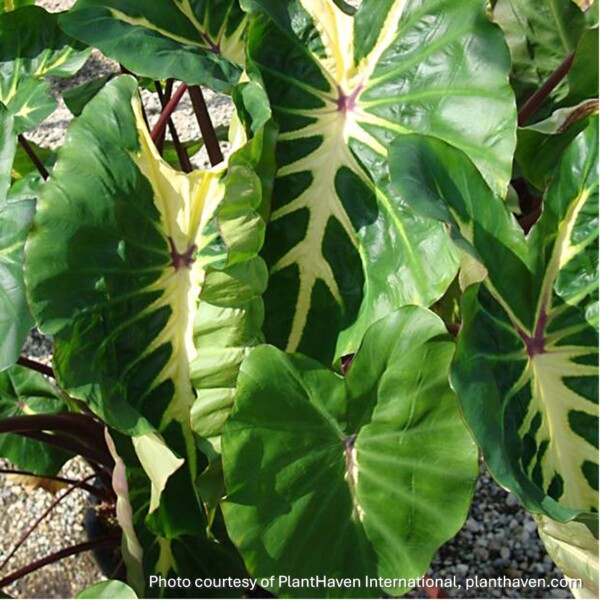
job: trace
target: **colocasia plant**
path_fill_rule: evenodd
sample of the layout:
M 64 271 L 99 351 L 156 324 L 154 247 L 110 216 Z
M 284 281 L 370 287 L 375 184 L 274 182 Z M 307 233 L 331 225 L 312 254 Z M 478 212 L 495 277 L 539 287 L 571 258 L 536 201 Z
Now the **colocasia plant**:
M 326 577 L 322 597 L 376 597 L 405 594 L 405 580 L 423 576 L 437 549 L 461 529 L 472 499 L 480 452 L 491 475 L 534 515 L 547 550 L 566 575 L 585 582 L 576 594 L 598 595 L 598 250 L 598 5 L 564 0 L 368 0 L 351 5 L 335 0 L 80 0 L 67 12 L 51 15 L 31 2 L 3 0 L 0 7 L 0 451 L 16 470 L 48 482 L 71 456 L 79 455 L 93 468 L 95 481 L 69 482 L 100 497 L 118 525 L 99 539 L 64 549 L 15 572 L 0 572 L 0 589 L 53 560 L 90 548 L 111 548 L 126 567 L 122 579 L 93 586 L 81 596 L 243 596 L 244 587 L 171 589 L 149 584 L 158 577 L 259 579 L 270 594 L 291 598 L 315 596 L 315 589 L 294 586 L 293 578 Z M 33 144 L 27 137 L 56 107 L 48 77 L 70 77 L 82 67 L 93 47 L 121 64 L 121 72 L 63 91 L 74 119 L 58 152 Z M 234 105 L 225 158 L 201 90 L 230 95 Z M 20 356 L 23 341 L 33 326 L 54 338 L 52 369 Z M 190 94 L 202 137 L 182 144 L 170 117 L 185 93 Z M 141 98 L 142 87 L 158 95 L 164 111 L 150 126 Z M 205 145 L 212 167 L 193 169 L 189 153 Z M 342 586 L 343 577 L 380 582 L 367 588 Z

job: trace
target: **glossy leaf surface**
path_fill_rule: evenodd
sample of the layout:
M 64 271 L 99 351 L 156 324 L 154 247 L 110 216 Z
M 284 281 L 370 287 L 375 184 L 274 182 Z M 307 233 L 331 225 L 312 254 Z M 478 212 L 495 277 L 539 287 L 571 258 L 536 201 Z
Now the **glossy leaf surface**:
M 27 263 L 33 309 L 42 328 L 57 337 L 56 365 L 68 388 L 84 387 L 92 405 L 115 428 L 135 435 L 164 429 L 177 422 L 189 436 L 189 412 L 195 400 L 194 383 L 211 388 L 206 378 L 212 367 L 221 379 L 228 368 L 235 381 L 235 364 L 211 362 L 210 352 L 221 352 L 226 348 L 203 343 L 210 322 L 204 322 L 203 312 L 226 313 L 233 310 L 242 324 L 248 310 L 260 321 L 260 297 L 266 274 L 256 254 L 262 241 L 261 221 L 254 209 L 261 201 L 260 180 L 252 169 L 252 151 L 260 157 L 263 137 L 234 153 L 229 164 L 206 172 L 178 173 L 161 160 L 144 127 L 133 79 L 124 76 L 110 82 L 89 104 L 70 129 L 69 140 L 61 150 L 54 177 L 43 190 Z
M 55 110 L 57 103 L 48 93 L 49 84 L 44 78 L 48 76 L 63 77 L 71 76 L 83 66 L 90 52 L 83 45 L 76 42 L 60 30 L 57 23 L 57 15 L 48 13 L 40 7 L 28 6 L 19 10 L 0 15 L 0 102 L 6 106 L 15 118 L 15 131 L 19 133 L 36 126 Z
M 223 509 L 229 534 L 242 555 L 251 575 L 258 577 L 288 575 L 292 577 L 326 576 L 331 578 L 416 577 L 424 573 L 437 547 L 456 533 L 466 516 L 477 474 L 477 451 L 459 413 L 457 400 L 448 385 L 447 374 L 454 347 L 441 320 L 425 308 L 405 307 L 374 324 L 368 331 L 345 379 L 303 355 L 289 355 L 269 345 L 253 349 L 241 368 L 235 407 L 223 435 L 223 458 L 228 494 Z M 376 586 L 301 588 L 276 584 L 270 591 L 281 597 L 380 597 L 382 590 Z M 384 591 L 394 595 L 408 591 L 397 583 Z
M 0 373 L 0 419 L 25 415 L 44 414 L 55 414 L 66 410 L 66 405 L 55 389 L 44 376 L 29 369 L 19 366 L 13 366 Z M 0 434 L 0 456 L 9 459 L 17 468 L 31 472 L 37 475 L 56 475 L 64 463 L 70 458 L 68 454 L 42 442 L 15 434 Z
M 176 171 L 160 158 L 144 124 L 134 78 L 123 76 L 112 80 L 91 100 L 71 126 L 66 144 L 61 148 L 52 179 L 44 187 L 28 249 L 26 271 L 32 307 L 41 328 L 55 336 L 55 368 L 63 386 L 86 402 L 112 427 L 134 437 L 130 463 L 142 479 L 144 515 L 150 510 L 146 527 L 152 552 L 144 559 L 148 572 L 180 573 L 178 553 L 185 549 L 175 541 L 182 536 L 212 547 L 205 534 L 206 519 L 193 483 L 201 470 L 190 418 L 193 405 L 210 395 L 216 409 L 226 416 L 238 367 L 249 345 L 260 341 L 261 297 L 267 272 L 257 255 L 263 236 L 262 220 L 256 211 L 262 201 L 262 175 L 255 168 L 273 146 L 264 128 L 250 142 L 234 151 L 227 165 L 186 174 Z M 214 328 L 229 315 L 230 337 L 214 336 Z M 169 456 L 144 442 L 159 432 Z M 185 511 L 178 507 L 180 497 L 191 499 Z M 210 433 L 219 434 L 212 422 Z
M 434 135 L 467 151 L 495 190 L 506 190 L 514 142 L 515 112 L 507 77 L 510 62 L 500 31 L 486 19 L 483 3 L 415 0 L 388 2 L 365 0 L 354 17 L 342 11 L 330 0 L 245 1 L 242 5 L 255 12 L 248 36 L 250 65 L 260 72 L 281 131 L 278 142 L 278 173 L 264 254 L 271 271 L 266 300 L 266 338 L 287 351 L 300 351 L 324 361 L 355 351 L 368 325 L 404 304 L 429 305 L 441 296 L 457 271 L 457 258 L 441 226 L 416 216 L 390 186 L 386 168 L 388 142 L 396 136 L 416 131 Z
M 243 37 L 246 27 L 246 17 L 240 8 L 237 0 L 154 0 L 150 2 L 143 0 L 78 0 L 74 7 L 61 18 L 61 26 L 71 35 L 97 48 L 135 73 L 157 80 L 176 78 L 191 84 L 201 83 L 219 91 L 229 91 L 238 82 L 245 59 Z
M 573 140 L 561 159 L 554 178 L 545 195 L 543 215 L 527 239 L 500 200 L 495 198 L 466 156 L 439 141 L 424 137 L 400 138 L 394 144 L 392 170 L 395 185 L 402 189 L 422 211 L 451 223 L 457 235 L 475 251 L 490 275 L 483 285 L 470 287 L 463 298 L 463 322 L 451 379 L 462 403 L 465 415 L 484 453 L 490 473 L 521 500 L 528 510 L 562 521 L 578 516 L 586 517 L 598 509 L 598 334 L 598 251 L 598 118 Z M 393 168 L 397 160 L 403 160 L 410 155 L 410 178 Z

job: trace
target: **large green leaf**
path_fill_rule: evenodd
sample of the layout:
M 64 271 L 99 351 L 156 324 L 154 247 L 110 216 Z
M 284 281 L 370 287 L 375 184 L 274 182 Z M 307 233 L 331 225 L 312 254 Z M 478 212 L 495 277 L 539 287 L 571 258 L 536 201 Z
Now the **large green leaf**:
M 53 414 L 65 411 L 67 407 L 56 390 L 44 376 L 29 369 L 15 365 L 0 373 L 0 419 L 25 415 L 44 414 Z M 0 434 L 0 456 L 8 459 L 19 468 L 40 475 L 55 475 L 70 456 L 66 453 L 39 441 L 15 434 Z
M 178 422 L 190 446 L 189 413 L 195 397 L 192 383 L 210 389 L 205 373 L 233 367 L 227 362 L 211 362 L 206 354 L 224 349 L 203 344 L 209 326 L 202 314 L 237 311 L 241 326 L 248 311 L 255 317 L 267 274 L 256 254 L 262 241 L 262 222 L 254 210 L 261 202 L 261 184 L 251 165 L 259 157 L 265 137 L 261 135 L 232 155 L 229 165 L 183 175 L 161 160 L 144 126 L 133 78 L 121 77 L 110 82 L 86 107 L 70 129 L 68 141 L 60 151 L 53 179 L 44 187 L 28 252 L 27 269 L 32 307 L 41 328 L 57 338 L 56 367 L 67 388 L 85 387 L 87 399 L 113 427 L 133 435 L 166 429 Z
M 230 388 L 235 385 L 238 365 L 249 345 L 260 341 L 261 294 L 265 286 L 266 270 L 258 255 L 265 225 L 256 211 L 262 200 L 261 163 L 273 145 L 268 123 L 249 143 L 235 150 L 227 163 L 207 171 L 177 172 L 161 159 L 144 124 L 134 78 L 122 75 L 108 83 L 86 106 L 70 127 L 67 141 L 60 151 L 52 179 L 44 186 L 28 247 L 26 271 L 32 309 L 42 330 L 55 336 L 55 369 L 64 388 L 85 401 L 112 427 L 133 437 L 126 462 L 130 484 L 140 492 L 135 501 L 137 519 L 143 521 L 144 564 L 148 573 L 178 574 L 187 568 L 184 556 L 196 556 L 194 566 L 215 545 L 206 538 L 206 520 L 194 484 L 200 468 L 190 416 L 194 402 L 204 403 L 206 395 L 226 397 L 215 409 L 232 402 Z M 227 337 L 215 336 L 213 329 L 232 312 L 240 331 Z M 199 543 L 205 546 L 203 553 L 196 552 Z M 219 433 L 212 422 L 211 435 Z
M 44 78 L 48 76 L 63 77 L 71 76 L 82 67 L 89 53 L 84 46 L 74 41 L 59 29 L 57 22 L 57 15 L 48 13 L 40 7 L 28 6 L 15 11 L 0 15 L 0 102 L 4 103 L 15 118 L 15 128 L 18 133 L 36 126 L 55 110 L 57 105 L 56 100 L 48 94 L 49 84 Z
M 492 19 L 501 26 L 505 34 L 511 53 L 513 65 L 511 79 L 517 98 L 517 103 L 520 107 L 551 75 L 576 47 L 578 40 L 588 27 L 583 11 L 571 0 L 496 0 Z M 551 102 L 547 103 L 546 114 L 551 110 L 552 102 L 558 102 L 566 96 L 568 88 L 566 80 L 551 92 Z
M 23 274 L 24 247 L 35 210 L 35 196 L 28 193 L 28 189 L 21 190 L 16 189 L 9 193 L 16 140 L 13 129 L 14 119 L 0 102 L 0 371 L 14 363 L 18 357 L 25 338 L 33 323 L 26 301 Z
M 223 508 L 229 533 L 253 577 L 276 577 L 270 591 L 281 597 L 381 597 L 382 590 L 395 596 L 408 590 L 397 578 L 416 578 L 424 573 L 437 547 L 456 533 L 465 519 L 477 474 L 477 450 L 461 418 L 457 401 L 449 386 L 447 375 L 454 348 L 441 320 L 427 309 L 406 306 L 371 326 L 345 379 L 306 356 L 286 354 L 270 345 L 253 349 L 241 368 L 235 407 L 223 435 L 223 458 L 228 494 Z M 300 588 L 280 577 L 319 577 L 360 579 L 351 589 L 334 582 Z M 397 579 L 395 583 L 364 586 L 365 576 Z
M 483 285 L 469 287 L 463 299 L 463 321 L 452 377 L 466 416 L 494 477 L 521 500 L 527 509 L 561 521 L 598 510 L 598 334 L 597 298 L 598 294 L 598 121 L 597 116 L 573 141 L 561 159 L 552 182 L 545 195 L 543 215 L 527 239 L 500 199 L 496 199 L 465 155 L 437 140 L 424 137 L 398 138 L 393 147 L 392 175 L 395 184 L 408 195 L 416 208 L 451 223 L 458 235 L 474 249 L 490 275 Z M 410 177 L 403 172 L 409 155 Z M 396 161 L 404 162 L 395 173 Z
M 386 167 L 388 142 L 397 135 L 414 131 L 432 134 L 467 151 L 496 190 L 506 192 L 515 140 L 515 102 L 507 82 L 509 59 L 500 30 L 486 20 L 484 4 L 478 1 L 364 0 L 355 17 L 341 10 L 330 0 L 248 0 L 243 4 L 257 13 L 250 26 L 248 40 L 251 67 L 261 73 L 281 131 L 278 144 L 278 177 L 274 186 L 273 208 L 264 254 L 271 269 L 266 299 L 266 334 L 269 341 L 289 351 L 298 350 L 325 361 L 355 350 L 367 326 L 406 303 L 429 305 L 442 295 L 457 271 L 457 258 L 441 226 L 416 216 L 390 186 Z
M 74 7 L 61 18 L 61 26 L 71 35 L 99 49 L 137 74 L 160 80 L 172 77 L 191 84 L 202 83 L 220 91 L 229 91 L 239 79 L 245 60 L 244 36 L 247 20 L 236 0 L 127 0 L 78 0 Z

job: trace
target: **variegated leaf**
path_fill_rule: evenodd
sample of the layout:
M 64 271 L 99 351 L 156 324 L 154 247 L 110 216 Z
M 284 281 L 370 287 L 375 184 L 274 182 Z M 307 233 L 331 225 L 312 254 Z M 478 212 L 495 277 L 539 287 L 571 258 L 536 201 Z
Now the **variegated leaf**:
M 457 258 L 441 225 L 416 216 L 390 186 L 387 171 L 387 145 L 395 136 L 416 131 L 432 134 L 467 151 L 495 190 L 506 191 L 516 133 L 514 102 L 507 80 L 509 59 L 500 30 L 487 21 L 483 4 L 475 0 L 465 2 L 404 0 L 386 1 L 364 0 L 354 17 L 341 9 L 331 0 L 248 0 L 241 4 L 255 12 L 248 35 L 250 64 L 260 72 L 281 130 L 278 143 L 278 175 L 274 190 L 273 208 L 264 254 L 271 269 L 266 300 L 266 334 L 269 341 L 289 351 L 298 350 L 326 361 L 355 350 L 365 330 L 372 322 L 405 304 L 429 305 L 441 296 L 457 271 Z
M 228 166 L 187 175 L 174 170 L 160 158 L 143 123 L 133 78 L 124 77 L 111 81 L 88 105 L 69 131 L 69 139 L 59 153 L 54 178 L 44 187 L 27 257 L 27 271 L 32 307 L 41 328 L 56 337 L 55 365 L 64 385 L 80 394 L 111 425 L 130 434 L 179 431 L 173 450 L 194 455 L 189 413 L 196 398 L 193 383 L 209 370 L 203 338 L 206 327 L 201 316 L 205 311 L 234 310 L 245 327 L 244 315 L 250 312 L 261 326 L 257 308 L 267 273 L 256 255 L 262 241 L 262 222 L 255 210 L 261 202 L 261 182 L 251 166 L 261 155 L 264 136 L 259 136 L 232 155 Z M 208 361 L 216 371 L 227 368 L 235 383 L 235 363 Z M 212 387 L 203 380 L 200 387 Z
M 501 201 L 495 198 L 466 156 L 439 141 L 424 137 L 400 138 L 394 144 L 392 164 L 394 183 L 423 211 L 449 222 L 478 255 L 490 275 L 483 285 L 469 287 L 463 299 L 463 322 L 451 379 L 460 397 L 466 417 L 484 453 L 489 469 L 499 482 L 513 491 L 527 509 L 561 521 L 598 512 L 598 249 L 598 117 L 573 140 L 560 161 L 553 180 L 544 197 L 542 218 L 526 238 Z M 404 174 L 406 156 L 410 156 L 410 178 Z M 403 168 L 393 172 L 398 160 Z
M 48 94 L 49 84 L 44 78 L 48 76 L 63 77 L 71 76 L 82 67 L 90 53 L 85 46 L 76 42 L 59 29 L 57 22 L 57 15 L 48 13 L 40 7 L 27 6 L 17 10 L 0 15 L 0 102 L 4 104 L 14 116 L 16 133 L 20 133 L 36 126 L 56 109 L 56 100 Z
M 227 553 L 205 537 L 206 517 L 195 484 L 200 467 L 190 418 L 194 402 L 205 404 L 209 394 L 221 412 L 226 411 L 239 366 L 248 345 L 260 342 L 261 298 L 268 274 L 258 254 L 263 237 L 264 224 L 257 212 L 262 200 L 261 166 L 272 145 L 268 122 L 247 144 L 235 150 L 227 163 L 207 171 L 177 172 L 161 159 L 144 124 L 134 78 L 122 75 L 108 83 L 88 104 L 70 128 L 67 141 L 60 151 L 52 178 L 43 189 L 27 253 L 26 272 L 32 308 L 41 329 L 55 336 L 55 370 L 64 388 L 89 404 L 110 426 L 133 437 L 132 443 L 126 440 L 129 484 L 140 492 L 134 503 L 147 573 L 180 574 L 190 565 L 177 561 L 184 551 L 198 561 L 212 552 Z M 215 335 L 222 321 L 232 314 L 226 336 Z M 182 495 L 190 499 L 183 511 L 176 501 Z M 217 435 L 220 428 L 211 422 L 210 434 Z M 187 466 L 178 468 L 184 458 Z
M 157 79 L 176 78 L 191 84 L 202 83 L 220 91 L 229 91 L 238 82 L 245 60 L 244 36 L 248 20 L 236 0 L 127 0 L 79 0 L 72 9 L 61 17 L 61 25 L 70 35 L 99 49 L 137 74 Z

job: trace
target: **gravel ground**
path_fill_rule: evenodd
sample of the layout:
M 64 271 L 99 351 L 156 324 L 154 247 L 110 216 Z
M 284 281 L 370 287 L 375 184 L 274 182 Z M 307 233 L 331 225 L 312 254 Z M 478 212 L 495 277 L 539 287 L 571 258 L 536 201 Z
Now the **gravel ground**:
M 434 559 L 426 576 L 434 578 L 454 578 L 458 587 L 445 590 L 449 598 L 572 598 L 571 592 L 563 589 L 545 589 L 542 582 L 535 587 L 496 585 L 495 579 L 506 577 L 512 579 L 544 579 L 548 588 L 551 580 L 563 577 L 546 552 L 539 538 L 536 525 L 531 516 L 525 512 L 514 497 L 495 484 L 483 466 L 477 483 L 474 498 L 466 524 L 456 537 L 441 548 Z M 466 590 L 466 578 L 475 579 L 487 579 L 490 585 L 478 585 Z M 424 594 L 412 592 L 408 597 L 425 598 Z
M 514 498 L 496 485 L 482 468 L 469 518 L 460 534 L 438 552 L 428 573 L 432 577 L 456 577 L 456 582 L 463 588 L 445 589 L 448 596 L 454 598 L 571 598 L 569 591 L 518 587 L 476 587 L 465 591 L 465 578 L 540 578 L 548 581 L 562 576 L 545 552 L 537 533 L 537 528 L 531 517 L 522 510 Z M 90 502 L 85 493 L 78 490 L 56 508 L 0 574 L 5 574 L 60 547 L 65 547 L 84 540 L 83 515 Z M 89 552 L 46 567 L 24 578 L 5 591 L 18 598 L 68 598 L 103 576 Z M 28 490 L 0 473 L 0 565 L 15 543 L 31 524 L 53 501 L 54 495 L 42 489 Z M 80 73 L 69 80 L 55 80 L 55 91 L 60 103 L 58 110 L 29 137 L 37 143 L 54 149 L 63 142 L 66 128 L 72 117 L 59 96 L 61 90 L 118 70 L 117 64 L 95 51 Z M 183 141 L 198 138 L 198 129 L 187 95 L 173 118 Z M 51 341 L 34 329 L 24 346 L 23 354 L 50 363 Z M 232 110 L 230 99 L 207 91 L 205 96 L 216 124 L 227 123 Z M 61 475 L 80 479 L 88 473 L 81 459 L 68 462 Z M 160 111 L 158 100 L 150 93 L 142 92 L 150 124 L 154 122 Z M 36 2 L 50 11 L 65 10 L 74 0 L 47 0 Z M 209 165 L 204 151 L 192 158 L 196 167 Z M 408 597 L 426 597 L 420 592 L 412 592 Z M 0 462 L 0 467 L 7 467 L 7 462 Z

